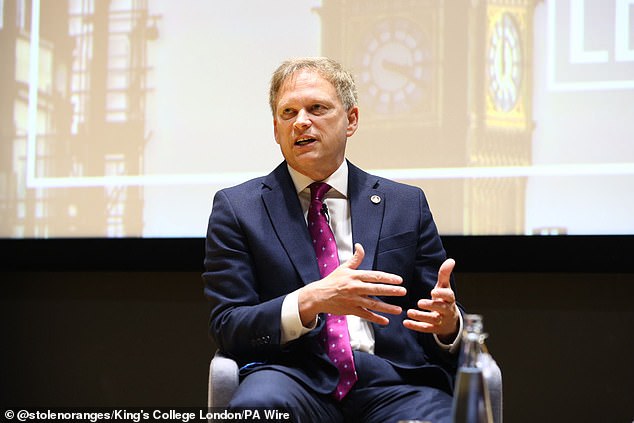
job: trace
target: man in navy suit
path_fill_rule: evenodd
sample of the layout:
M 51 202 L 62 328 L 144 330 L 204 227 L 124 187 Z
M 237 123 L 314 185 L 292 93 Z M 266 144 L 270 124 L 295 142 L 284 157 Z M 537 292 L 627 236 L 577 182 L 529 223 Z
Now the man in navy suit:
M 271 174 L 216 193 L 208 228 L 205 263 L 205 293 L 211 304 L 210 333 L 218 348 L 241 365 L 241 383 L 229 407 L 259 407 L 288 409 L 297 422 L 396 422 L 405 418 L 449 422 L 462 312 L 456 302 L 452 272 L 455 262 L 447 258 L 422 190 L 368 174 L 345 159 L 346 141 L 357 131 L 359 115 L 356 90 L 352 76 L 336 62 L 325 58 L 301 58 L 283 62 L 271 78 L 270 97 L 275 138 L 285 159 Z M 330 185 L 323 208 L 335 237 L 340 266 L 322 278 L 306 223 L 310 197 L 309 186 L 316 180 Z M 332 396 L 340 376 L 319 339 L 327 313 L 346 316 L 357 378 L 349 392 L 339 399 Z

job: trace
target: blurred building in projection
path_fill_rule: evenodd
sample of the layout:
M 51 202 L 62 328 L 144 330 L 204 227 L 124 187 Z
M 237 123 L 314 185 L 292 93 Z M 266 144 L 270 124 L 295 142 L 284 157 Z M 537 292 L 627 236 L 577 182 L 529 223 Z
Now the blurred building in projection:
M 49 237 L 88 233 L 113 237 L 142 232 L 142 187 L 119 185 L 110 178 L 123 175 L 139 175 L 143 169 L 143 153 L 147 138 L 145 119 L 145 99 L 148 88 L 147 44 L 158 37 L 157 17 L 148 15 L 147 0 L 107 1 L 75 0 L 61 1 L 5 0 L 0 3 L 0 47 L 4 61 L 0 69 L 0 160 L 5 161 L 0 166 L 0 218 L 11 231 L 6 237 Z M 71 190 L 55 189 L 57 184 L 71 186 Z M 28 81 L 37 81 L 36 85 L 30 86 Z

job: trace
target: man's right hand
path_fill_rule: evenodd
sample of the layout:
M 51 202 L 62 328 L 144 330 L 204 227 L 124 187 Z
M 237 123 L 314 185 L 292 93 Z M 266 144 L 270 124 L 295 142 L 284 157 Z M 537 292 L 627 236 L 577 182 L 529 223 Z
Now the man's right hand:
M 406 289 L 400 285 L 403 281 L 400 276 L 386 272 L 367 270 L 357 270 L 365 255 L 362 245 L 357 243 L 354 254 L 348 261 L 342 264 L 327 276 L 320 280 L 307 285 L 298 291 L 299 313 L 305 327 L 311 326 L 318 313 L 330 313 L 338 315 L 355 315 L 368 321 L 383 325 L 389 324 L 389 320 L 384 316 L 374 313 L 379 312 L 398 315 L 402 312 L 401 307 L 389 304 L 372 297 L 377 296 L 406 296 Z

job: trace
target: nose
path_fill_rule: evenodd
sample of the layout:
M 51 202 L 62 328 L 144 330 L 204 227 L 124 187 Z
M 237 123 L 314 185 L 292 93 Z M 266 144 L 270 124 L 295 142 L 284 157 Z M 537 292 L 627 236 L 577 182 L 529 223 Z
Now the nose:
M 305 109 L 300 109 L 297 114 L 296 117 L 294 124 L 294 127 L 298 129 L 305 129 L 311 125 L 312 123 L 309 117 L 309 115 Z

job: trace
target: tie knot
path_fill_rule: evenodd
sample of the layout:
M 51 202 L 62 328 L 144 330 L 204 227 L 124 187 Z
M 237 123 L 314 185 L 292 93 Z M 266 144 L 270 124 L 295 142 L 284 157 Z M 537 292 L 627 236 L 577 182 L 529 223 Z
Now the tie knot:
M 316 200 L 321 202 L 326 193 L 330 190 L 331 186 L 326 183 L 322 182 L 315 182 L 310 185 L 311 197 L 311 201 Z

